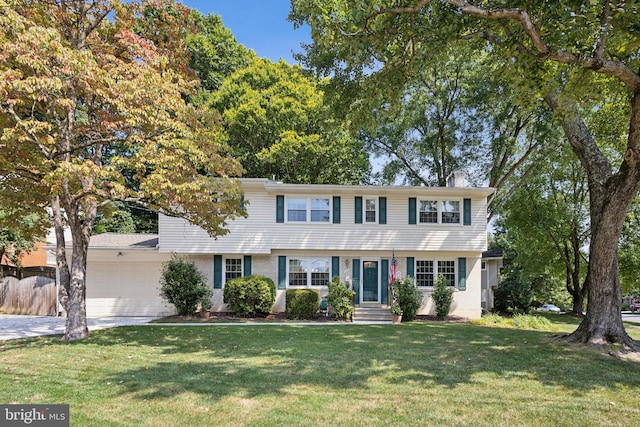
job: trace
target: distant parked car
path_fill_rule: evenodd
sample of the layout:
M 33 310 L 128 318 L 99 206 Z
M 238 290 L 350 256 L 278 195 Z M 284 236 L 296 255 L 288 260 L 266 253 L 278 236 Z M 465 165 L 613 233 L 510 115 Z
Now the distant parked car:
M 634 302 L 630 304 L 630 308 L 633 313 L 640 311 L 640 302 Z
M 559 313 L 561 312 L 560 308 L 552 304 L 543 304 L 540 309 L 540 311 L 546 312 Z

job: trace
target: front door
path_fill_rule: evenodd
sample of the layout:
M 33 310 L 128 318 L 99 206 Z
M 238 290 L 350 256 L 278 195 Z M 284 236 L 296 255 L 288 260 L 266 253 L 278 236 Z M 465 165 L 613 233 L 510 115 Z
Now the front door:
M 362 302 L 379 302 L 379 294 L 378 271 L 378 261 L 364 261 L 363 264 L 362 297 Z

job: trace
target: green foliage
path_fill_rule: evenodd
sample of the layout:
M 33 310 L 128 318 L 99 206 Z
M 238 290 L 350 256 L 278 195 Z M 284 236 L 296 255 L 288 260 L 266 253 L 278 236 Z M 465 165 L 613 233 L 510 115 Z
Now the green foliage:
M 338 117 L 325 103 L 322 83 L 307 74 L 298 66 L 292 66 L 283 61 L 276 63 L 260 58 L 255 58 L 246 68 L 239 69 L 225 80 L 219 90 L 211 95 L 211 107 L 221 112 L 234 155 L 242 164 L 248 177 L 273 177 L 289 183 L 360 183 L 369 171 L 368 155 L 363 149 L 363 143 L 351 137 L 344 117 Z
M 275 299 L 275 295 L 276 291 L 274 282 L 268 277 L 259 275 L 253 275 L 238 278 L 231 280 L 225 284 L 223 295 L 223 299 L 230 310 L 240 316 L 247 317 L 262 317 L 266 316 L 271 312 Z
M 434 284 L 434 289 L 431 296 L 434 302 L 436 310 L 436 318 L 440 320 L 445 320 L 449 313 L 453 299 L 453 288 L 448 286 L 446 278 L 442 275 L 438 275 Z
M 623 294 L 640 294 L 640 277 L 637 272 L 640 271 L 640 199 L 637 198 L 627 216 L 623 230 L 618 252 L 619 256 L 620 274 L 621 285 Z
M 394 281 L 391 288 L 392 292 L 392 310 L 397 304 L 400 308 L 403 316 L 402 322 L 415 320 L 416 314 L 422 303 L 423 293 L 417 288 L 413 279 L 408 277 L 404 279 Z
M 517 314 L 512 317 L 504 317 L 494 313 L 490 313 L 483 315 L 481 319 L 472 320 L 473 324 L 478 325 L 496 327 L 501 327 L 530 330 L 555 331 L 559 330 L 558 326 L 553 324 L 547 317 Z
M 286 305 L 285 312 L 288 319 L 312 319 L 318 317 L 319 297 L 319 291 L 314 289 L 288 289 L 286 292 Z
M 328 290 L 327 301 L 331 308 L 333 317 L 339 319 L 351 319 L 354 309 L 353 299 L 355 295 L 355 291 L 351 289 L 349 285 L 341 282 L 339 276 L 334 276 L 328 286 Z
M 202 87 L 208 91 L 218 90 L 225 78 L 237 70 L 247 66 L 254 54 L 238 43 L 229 29 L 224 26 L 220 16 L 212 14 L 203 15 L 194 9 L 190 14 L 196 26 L 196 32 L 186 35 L 186 44 L 191 54 L 189 64 L 192 69 L 196 71 L 201 83 Z
M 161 285 L 160 292 L 161 297 L 171 304 L 175 306 L 179 315 L 194 315 L 199 307 L 204 310 L 211 309 L 211 303 L 212 291 L 207 284 L 207 279 L 196 267 L 194 263 L 186 260 L 174 254 L 171 260 L 163 264 L 160 281 Z
M 495 293 L 495 308 L 500 311 L 515 310 L 519 310 L 528 311 L 532 302 L 532 296 L 531 283 L 522 278 L 521 270 L 517 268 L 510 268 L 501 281 Z
M 19 266 L 21 254 L 27 253 L 35 247 L 34 242 L 43 240 L 45 231 L 43 226 L 45 222 L 40 215 L 14 210 L 0 210 L 0 263 L 3 263 L 3 256 L 12 264 Z
M 397 303 L 392 303 L 390 310 L 390 313 L 393 315 L 403 315 L 403 311 L 401 306 Z

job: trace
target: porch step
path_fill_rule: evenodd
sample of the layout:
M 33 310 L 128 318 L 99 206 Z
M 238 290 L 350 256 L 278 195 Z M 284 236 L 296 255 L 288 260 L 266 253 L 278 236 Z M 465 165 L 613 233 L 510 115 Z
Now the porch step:
M 391 322 L 391 316 L 389 308 L 385 305 L 375 304 L 377 305 L 364 305 L 356 306 L 354 311 L 353 320 L 355 322 Z

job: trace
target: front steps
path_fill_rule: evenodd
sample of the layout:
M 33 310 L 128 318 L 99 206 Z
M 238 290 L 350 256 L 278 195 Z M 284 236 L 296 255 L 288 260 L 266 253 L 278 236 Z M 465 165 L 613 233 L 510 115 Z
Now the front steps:
M 378 322 L 391 323 L 391 315 L 389 307 L 385 304 L 386 305 L 376 304 L 361 304 L 356 306 L 354 311 L 353 318 L 353 322 Z

